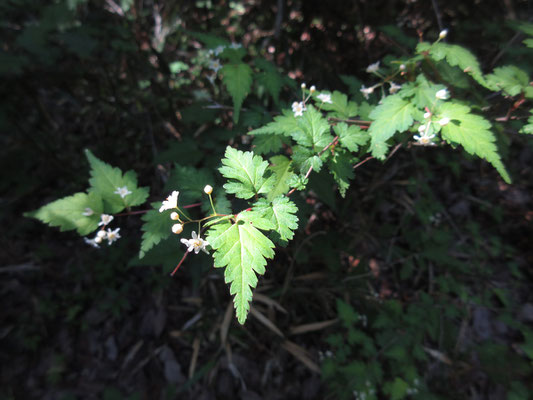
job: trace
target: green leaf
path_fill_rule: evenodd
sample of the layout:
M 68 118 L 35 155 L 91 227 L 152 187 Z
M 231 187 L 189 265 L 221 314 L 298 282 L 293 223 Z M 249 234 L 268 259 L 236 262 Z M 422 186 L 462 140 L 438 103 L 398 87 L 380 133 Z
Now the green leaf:
M 515 96 L 519 94 L 529 86 L 529 78 L 526 72 L 513 65 L 506 66 L 495 68 L 492 74 L 487 75 L 487 83 L 495 89 L 493 90 L 503 90 L 506 95 Z
M 140 229 L 143 231 L 139 255 L 139 259 L 142 259 L 148 251 L 165 239 L 169 237 L 172 233 L 171 228 L 173 224 L 178 222 L 170 219 L 168 212 L 159 212 L 158 210 L 161 205 L 161 202 L 155 202 L 150 205 L 155 209 L 149 211 L 140 218 L 145 222 Z
M 286 157 L 282 155 L 278 155 L 269 159 L 272 165 L 268 168 L 273 172 L 273 178 L 275 183 L 273 187 L 268 194 L 267 199 L 271 200 L 279 196 L 287 193 L 290 188 L 288 184 L 289 180 L 295 175 L 292 169 L 292 162 Z
M 470 113 L 470 108 L 466 106 L 451 102 L 445 102 L 439 108 L 440 118 L 446 117 L 452 120 L 447 125 L 443 126 L 441 131 L 443 139 L 450 143 L 456 143 L 461 144 L 468 153 L 483 158 L 493 165 L 505 181 L 510 184 L 511 180 L 505 168 L 497 151 L 494 134 L 490 131 L 491 126 L 490 122 L 479 116 Z
M 529 38 L 527 39 L 526 39 L 522 42 L 529 48 L 533 48 L 533 38 Z
M 282 147 L 283 143 L 282 139 L 278 136 L 273 134 L 262 134 L 264 135 L 259 135 L 254 138 L 253 143 L 254 146 L 253 149 L 256 154 L 265 154 L 273 152 L 278 152 Z
M 391 386 L 390 385 L 390 390 L 391 400 L 399 400 L 405 398 L 407 394 L 407 390 L 409 386 L 403 379 L 399 378 L 395 378 L 395 379 Z
M 255 65 L 264 71 L 257 75 L 257 82 L 261 85 L 263 85 L 272 97 L 275 103 L 278 104 L 279 100 L 279 94 L 281 90 L 283 83 L 283 76 L 280 74 L 275 66 L 267 60 L 259 58 L 255 60 Z
M 433 59 L 437 61 L 446 60 L 450 66 L 457 66 L 467 73 L 480 84 L 486 87 L 488 86 L 484 78 L 477 58 L 469 51 L 462 46 L 449 44 L 441 42 L 430 44 L 426 42 L 418 43 L 417 50 L 418 53 L 428 52 Z
M 373 156 L 379 159 L 384 159 L 388 146 L 386 141 L 393 136 L 395 132 L 401 131 L 405 131 L 411 126 L 418 111 L 411 103 L 403 99 L 398 95 L 390 95 L 385 98 L 380 105 L 375 108 L 369 115 L 374 120 L 370 126 L 369 133 L 371 140 L 371 144 L 370 149 Z
M 273 121 L 269 123 L 263 127 L 250 131 L 249 134 L 253 135 L 257 135 L 272 134 L 277 135 L 292 136 L 294 132 L 301 131 L 301 127 L 299 125 L 297 120 L 294 116 L 292 112 L 288 110 L 284 110 L 282 115 L 276 116 Z
M 360 146 L 364 146 L 370 138 L 368 132 L 363 130 L 359 127 L 355 125 L 348 125 L 342 122 L 334 126 L 334 130 L 337 136 L 339 136 L 339 140 L 340 144 L 352 152 L 357 152 Z
M 292 240 L 294 236 L 294 231 L 298 226 L 298 219 L 295 213 L 299 210 L 294 203 L 286 197 L 281 196 L 276 198 L 271 202 L 265 199 L 261 199 L 253 205 L 252 211 L 269 220 L 273 225 L 273 229 L 278 233 L 281 240 L 284 241 Z
M 120 212 L 125 208 L 143 204 L 146 200 L 149 194 L 149 189 L 145 187 L 138 188 L 137 183 L 137 176 L 135 172 L 130 170 L 123 175 L 121 170 L 106 163 L 95 157 L 90 150 L 84 150 L 91 167 L 89 182 L 91 186 L 90 190 L 100 195 L 104 201 L 104 208 L 108 213 L 112 214 Z M 125 188 L 133 193 L 128 194 L 123 198 L 116 192 L 118 188 Z
M 322 103 L 319 99 L 315 98 L 321 93 L 317 93 L 314 97 L 315 102 L 316 106 L 323 110 L 332 112 L 327 115 L 334 117 L 343 119 L 347 119 L 357 115 L 358 108 L 356 103 L 351 101 L 349 102 L 346 95 L 338 91 L 334 91 L 331 95 L 331 103 Z
M 202 200 L 207 197 L 203 190 L 206 184 L 210 184 L 214 186 L 214 179 L 210 170 L 206 168 L 198 168 L 176 164 L 175 164 L 165 185 L 165 192 L 171 193 L 169 192 L 176 190 L 180 191 L 179 198 L 179 204 L 185 205 L 195 201 Z
M 533 134 L 533 110 L 530 110 L 531 116 L 529 116 L 528 120 L 526 125 L 523 126 L 519 132 L 523 134 Z
M 350 180 L 354 178 L 352 158 L 349 154 L 343 151 L 337 151 L 333 157 L 328 162 L 329 167 L 332 174 L 335 180 L 338 185 L 340 194 L 344 198 L 347 190 L 350 184 Z
M 323 164 L 324 159 L 326 159 L 328 155 L 327 151 L 319 157 L 317 153 L 305 147 L 301 146 L 294 146 L 292 159 L 298 169 L 300 173 L 305 175 L 310 167 L 313 167 L 313 171 L 319 172 Z
M 428 81 L 423 75 L 419 75 L 416 80 L 416 82 L 408 83 L 404 85 L 398 94 L 405 99 L 410 99 L 410 102 L 420 109 L 425 109 L 426 107 L 432 109 L 437 100 L 435 96 L 438 91 L 447 88 L 443 85 L 439 84 L 434 84 Z
M 233 99 L 234 109 L 233 120 L 238 123 L 241 106 L 244 100 L 250 91 L 252 83 L 252 70 L 247 64 L 241 63 L 236 64 L 227 64 L 220 70 L 223 75 L 223 82 Z
M 274 184 L 273 177 L 266 178 L 264 177 L 268 162 L 264 161 L 261 157 L 250 152 L 243 152 L 232 148 L 228 146 L 225 153 L 225 157 L 222 161 L 223 166 L 219 170 L 222 175 L 230 181 L 223 186 L 227 192 L 234 194 L 239 198 L 248 199 L 256 195 L 270 191 Z
M 308 147 L 312 147 L 314 151 L 319 151 L 331 142 L 333 138 L 329 132 L 330 128 L 328 121 L 324 118 L 320 112 L 316 110 L 313 106 L 309 105 L 306 111 L 304 111 L 303 116 L 297 118 L 298 123 L 300 130 L 291 133 L 292 138 L 300 145 Z
M 239 220 L 235 223 L 226 220 L 211 227 L 207 233 L 207 240 L 215 251 L 213 255 L 215 261 L 213 265 L 217 268 L 225 268 L 224 274 L 226 283 L 230 283 L 230 294 L 234 296 L 234 305 L 239 323 L 244 324 L 248 314 L 252 297 L 252 290 L 257 284 L 257 274 L 265 274 L 266 259 L 274 256 L 274 244 L 254 226 L 253 221 L 247 221 Z
M 75 230 L 82 236 L 87 235 L 97 229 L 103 212 L 103 199 L 96 193 L 92 192 L 88 194 L 82 192 L 57 200 L 42 207 L 34 211 L 25 213 L 24 216 L 37 219 L 53 227 L 59 227 L 61 231 Z M 83 215 L 88 207 L 94 213 L 89 216 Z

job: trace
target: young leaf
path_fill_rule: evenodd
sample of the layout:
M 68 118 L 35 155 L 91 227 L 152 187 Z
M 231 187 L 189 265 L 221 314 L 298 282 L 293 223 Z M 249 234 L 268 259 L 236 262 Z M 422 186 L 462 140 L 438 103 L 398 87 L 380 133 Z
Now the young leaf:
M 331 95 L 331 103 L 323 103 L 315 97 L 315 103 L 320 109 L 332 112 L 327 115 L 343 119 L 347 119 L 356 115 L 357 115 L 358 108 L 356 103 L 348 100 L 346 95 L 338 91 L 334 91 Z
M 292 138 L 300 145 L 313 148 L 313 150 L 318 152 L 334 139 L 329 132 L 330 127 L 328 121 L 324 118 L 320 112 L 316 110 L 313 106 L 309 105 L 303 115 L 303 116 L 297 118 L 298 123 L 300 130 L 291 133 Z
M 334 126 L 334 130 L 337 136 L 339 136 L 339 140 L 340 144 L 352 152 L 357 152 L 360 146 L 364 146 L 370 138 L 368 132 L 363 130 L 359 127 L 355 125 L 349 125 L 349 127 L 346 123 L 342 122 Z
M 370 126 L 369 130 L 369 134 L 371 138 L 371 144 L 370 149 L 373 156 L 379 159 L 384 159 L 388 146 L 386 141 L 393 136 L 396 131 L 405 131 L 411 126 L 418 111 L 411 103 L 403 99 L 398 95 L 390 95 L 383 100 L 381 104 L 370 113 L 370 117 L 374 120 Z
M 90 193 L 79 193 L 57 200 L 42 207 L 34 211 L 25 213 L 24 216 L 37 219 L 51 226 L 60 228 L 60 231 L 75 230 L 82 236 L 87 235 L 97 229 L 103 210 L 103 203 L 102 198 L 97 194 L 92 192 Z M 88 211 L 92 211 L 91 215 L 83 215 Z
M 248 199 L 258 194 L 270 191 L 274 184 L 273 177 L 265 178 L 264 176 L 268 163 L 259 156 L 252 153 L 254 152 L 243 152 L 232 148 L 228 146 L 225 153 L 225 157 L 222 161 L 223 166 L 219 170 L 222 175 L 230 181 L 223 186 L 227 192 L 234 194 L 239 198 Z
M 339 191 L 342 197 L 345 197 L 346 191 L 348 189 L 350 180 L 354 177 L 352 158 L 349 154 L 343 151 L 337 151 L 334 156 L 328 162 L 329 167 L 332 174 L 339 187 Z
M 290 188 L 289 189 L 288 181 L 295 175 L 293 171 L 291 166 L 292 162 L 286 157 L 282 155 L 271 157 L 269 161 L 273 164 L 268 168 L 273 172 L 274 180 L 275 184 L 268 194 L 267 198 L 271 200 L 288 192 Z
M 265 274 L 266 259 L 274 256 L 274 244 L 254 226 L 253 221 L 247 221 L 239 220 L 235 223 L 226 220 L 211 227 L 207 233 L 207 240 L 215 251 L 213 255 L 215 261 L 214 265 L 217 269 L 225 267 L 224 275 L 226 283 L 230 283 L 230 294 L 234 295 L 234 305 L 239 323 L 244 324 L 248 314 L 252 297 L 252 290 L 257 284 L 257 274 Z
M 161 202 L 155 202 L 150 205 L 155 209 L 149 211 L 140 218 L 145 222 L 140 229 L 143 231 L 139 255 L 139 259 L 142 259 L 149 250 L 171 235 L 171 226 L 177 221 L 170 220 L 168 212 L 160 213 L 158 210 L 161 205 Z
M 519 68 L 513 65 L 506 66 L 495 68 L 492 74 L 487 75 L 487 82 L 496 90 L 503 90 L 506 95 L 511 96 L 515 96 L 519 94 L 527 88 L 529 84 L 529 78 L 526 72 Z
M 271 202 L 265 199 L 261 199 L 253 205 L 252 212 L 255 212 L 271 221 L 274 227 L 273 229 L 278 233 L 281 240 L 286 241 L 291 240 L 294 236 L 294 231 L 298 226 L 298 219 L 295 213 L 299 210 L 294 203 L 286 197 L 281 196 L 276 198 Z
M 440 106 L 439 110 L 440 118 L 446 117 L 450 119 L 449 123 L 442 127 L 442 136 L 447 142 L 461 144 L 468 153 L 485 159 L 494 166 L 496 170 L 500 173 L 505 182 L 510 183 L 511 180 L 501 160 L 494 143 L 496 139 L 490 130 L 491 126 L 490 122 L 478 115 L 470 114 L 470 109 L 466 106 L 451 102 L 446 102 Z
M 241 107 L 244 100 L 250 91 L 252 82 L 252 70 L 247 64 L 241 63 L 236 64 L 227 64 L 220 70 L 223 75 L 223 82 L 232 97 L 234 105 L 233 121 L 238 122 Z
M 457 66 L 467 73 L 480 84 L 486 87 L 488 87 L 487 83 L 484 78 L 477 58 L 469 51 L 463 47 L 458 45 L 453 45 L 442 42 L 431 44 L 422 41 L 417 47 L 417 52 L 422 53 L 427 51 L 434 60 L 439 61 L 445 59 L 450 66 Z
M 103 199 L 106 212 L 113 214 L 122 211 L 124 208 L 139 205 L 145 202 L 148 196 L 149 192 L 148 188 L 143 187 L 139 188 L 137 185 L 137 176 L 135 172 L 130 170 L 123 175 L 121 170 L 106 163 L 95 157 L 90 150 L 84 150 L 91 167 L 89 183 L 91 184 L 91 191 L 100 195 Z M 117 190 L 124 187 L 131 192 L 123 197 L 117 193 Z

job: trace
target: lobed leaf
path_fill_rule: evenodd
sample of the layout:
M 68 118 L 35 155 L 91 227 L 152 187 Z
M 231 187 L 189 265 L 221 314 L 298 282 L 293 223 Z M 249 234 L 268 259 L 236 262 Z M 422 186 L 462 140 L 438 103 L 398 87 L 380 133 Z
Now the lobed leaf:
M 286 197 L 280 196 L 271 201 L 265 199 L 261 199 L 253 205 L 252 211 L 269 220 L 273 225 L 273 229 L 278 233 L 279 237 L 282 241 L 286 241 L 291 240 L 294 236 L 294 230 L 296 230 L 298 226 L 298 219 L 295 213 L 299 210 L 294 203 Z
M 360 146 L 364 146 L 370 138 L 368 132 L 363 130 L 359 127 L 355 125 L 348 125 L 342 122 L 334 126 L 334 130 L 339 139 L 340 144 L 344 147 L 352 152 L 357 152 Z
M 214 266 L 218 268 L 225 268 L 224 274 L 225 282 L 230 284 L 230 294 L 234 296 L 234 305 L 239 323 L 244 324 L 248 314 L 252 297 L 252 288 L 256 287 L 258 281 L 256 274 L 265 274 L 266 259 L 274 256 L 274 244 L 260 231 L 254 225 L 253 219 L 245 221 L 238 219 L 236 223 L 226 220 L 211 227 L 207 233 L 207 240 L 215 251 L 213 255 L 215 261 Z
M 288 183 L 292 178 L 295 175 L 292 169 L 292 161 L 286 157 L 282 155 L 278 155 L 269 159 L 272 165 L 268 168 L 273 172 L 273 179 L 275 183 L 270 191 L 267 196 L 267 200 L 271 200 L 279 196 L 286 194 L 290 189 Z
M 176 222 L 169 218 L 169 212 L 164 212 L 160 213 L 158 210 L 161 205 L 161 202 L 155 202 L 150 205 L 155 209 L 150 210 L 145 214 L 141 218 L 144 222 L 141 228 L 143 232 L 139 254 L 139 259 L 143 258 L 149 250 L 171 235 L 171 227 Z
M 329 167 L 332 174 L 338 186 L 340 194 L 344 198 L 347 190 L 350 184 L 350 182 L 354 177 L 352 157 L 351 155 L 344 151 L 337 151 L 333 157 L 328 162 Z
M 235 64 L 231 63 L 225 65 L 221 70 L 223 77 L 223 82 L 233 99 L 234 109 L 233 120 L 238 123 L 240 110 L 243 102 L 249 93 L 252 85 L 252 70 L 247 64 L 241 63 Z
M 317 109 L 310 105 L 308 105 L 306 110 L 303 114 L 303 116 L 297 118 L 300 129 L 291 133 L 292 138 L 300 145 L 312 148 L 315 151 L 319 151 L 334 139 L 330 133 L 330 127 L 328 122 Z
M 327 115 L 343 119 L 347 119 L 357 115 L 358 108 L 356 103 L 348 100 L 348 96 L 338 91 L 334 91 L 331 95 L 331 103 L 323 103 L 315 97 L 321 93 L 317 93 L 314 98 L 316 104 L 320 109 L 331 112 Z
M 228 146 L 225 153 L 225 157 L 222 161 L 223 166 L 219 170 L 224 177 L 229 180 L 224 186 L 227 192 L 234 194 L 238 197 L 244 199 L 248 199 L 261 193 L 266 193 L 270 191 L 274 184 L 273 177 L 265 178 L 265 171 L 269 164 L 259 156 L 252 153 L 254 152 L 243 152 L 232 148 Z
M 496 90 L 503 90 L 506 95 L 511 96 L 515 96 L 526 90 L 529 85 L 529 78 L 526 72 L 519 68 L 513 65 L 506 66 L 495 68 L 493 72 L 486 77 L 488 84 Z

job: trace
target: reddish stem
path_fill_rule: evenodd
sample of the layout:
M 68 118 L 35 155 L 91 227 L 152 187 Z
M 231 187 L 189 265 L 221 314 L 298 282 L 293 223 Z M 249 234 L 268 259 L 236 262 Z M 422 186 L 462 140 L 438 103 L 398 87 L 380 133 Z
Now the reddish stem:
M 183 206 L 184 209 L 190 208 L 197 207 L 202 205 L 202 203 L 196 203 L 192 204 Z
M 178 270 L 182 264 L 189 253 L 190 252 L 186 251 L 182 258 L 176 267 L 172 272 L 170 275 L 173 276 Z

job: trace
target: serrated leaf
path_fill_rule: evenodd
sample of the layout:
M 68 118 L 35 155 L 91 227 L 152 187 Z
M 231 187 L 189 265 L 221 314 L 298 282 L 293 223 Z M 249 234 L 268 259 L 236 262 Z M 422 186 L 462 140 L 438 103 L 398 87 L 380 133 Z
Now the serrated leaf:
M 339 141 L 344 147 L 353 152 L 357 152 L 360 146 L 364 146 L 370 138 L 368 132 L 363 130 L 359 127 L 355 125 L 348 125 L 342 122 L 334 126 L 334 130 L 337 136 L 339 136 Z
M 420 53 L 427 51 L 434 60 L 439 61 L 445 59 L 450 66 L 458 66 L 463 72 L 467 73 L 475 80 L 483 86 L 487 87 L 487 84 L 484 78 L 477 58 L 468 50 L 461 46 L 449 44 L 441 42 L 430 44 L 426 42 L 418 43 L 417 52 Z
M 439 113 L 441 117 L 446 117 L 450 119 L 450 123 L 442 127 L 442 136 L 447 142 L 461 144 L 468 153 L 483 158 L 493 165 L 507 183 L 511 182 L 510 178 L 505 168 L 497 151 L 494 134 L 490 131 L 491 123 L 480 116 L 470 113 L 469 107 L 451 102 L 446 102 L 439 107 Z
M 288 192 L 290 188 L 288 183 L 292 178 L 295 175 L 292 169 L 292 162 L 286 157 L 282 155 L 278 155 L 270 158 L 270 162 L 272 165 L 268 167 L 273 173 L 274 180 L 275 184 L 269 192 L 267 198 L 269 201 Z
M 244 199 L 248 199 L 261 193 L 266 193 L 273 187 L 274 182 L 272 177 L 266 178 L 264 176 L 268 163 L 259 156 L 252 153 L 254 152 L 243 152 L 232 148 L 228 146 L 225 153 L 225 157 L 222 161 L 223 166 L 219 170 L 224 177 L 229 180 L 224 186 L 227 192 L 234 194 L 238 197 Z
M 526 72 L 513 65 L 506 66 L 495 68 L 493 72 L 486 77 L 488 84 L 496 90 L 503 90 L 506 95 L 515 96 L 519 94 L 527 88 L 529 84 L 529 78 Z
M 344 198 L 347 190 L 350 184 L 350 180 L 354 178 L 353 165 L 351 156 L 345 152 L 337 151 L 333 157 L 328 162 L 329 167 L 332 174 L 338 186 L 340 194 Z
M 92 192 L 88 194 L 82 192 L 57 200 L 42 207 L 34 211 L 25 213 L 24 216 L 37 219 L 53 227 L 59 227 L 61 231 L 75 230 L 82 236 L 87 235 L 97 229 L 103 212 L 103 199 L 96 193 Z M 89 208 L 94 212 L 89 217 L 82 214 Z
M 252 211 L 257 213 L 270 221 L 273 225 L 273 229 L 279 234 L 279 238 L 283 241 L 291 240 L 294 236 L 294 230 L 296 230 L 298 226 L 298 217 L 295 215 L 298 209 L 294 203 L 286 197 L 279 196 L 272 201 L 261 199 L 253 205 Z
M 432 109 L 437 99 L 435 96 L 438 91 L 447 88 L 443 85 L 439 84 L 434 84 L 428 81 L 423 75 L 419 75 L 415 81 L 404 85 L 398 94 L 403 98 L 408 100 L 420 109 L 425 109 L 426 107 Z
M 205 168 L 196 168 L 189 166 L 180 165 L 176 163 L 165 185 L 164 191 L 168 193 L 177 189 L 180 193 L 179 198 L 179 204 L 185 205 L 195 201 L 202 200 L 206 197 L 203 190 L 205 185 L 209 184 L 213 185 L 214 179 L 211 171 Z
M 264 59 L 256 59 L 255 62 L 256 65 L 264 71 L 257 74 L 257 82 L 265 87 L 266 89 L 272 97 L 275 103 L 278 104 L 279 100 L 279 94 L 281 90 L 283 83 L 283 76 L 279 73 L 277 69 L 273 64 L 268 61 Z
M 298 123 L 300 130 L 292 132 L 291 137 L 300 145 L 312 148 L 315 151 L 319 151 L 331 142 L 333 138 L 329 132 L 330 128 L 328 121 L 324 118 L 320 112 L 316 110 L 313 106 L 309 105 L 306 111 L 304 111 L 303 116 L 297 118 Z
M 155 209 L 150 210 L 145 214 L 141 218 L 144 222 L 141 228 L 143 232 L 139 254 L 139 259 L 142 259 L 148 251 L 165 239 L 169 237 L 172 234 L 171 227 L 176 222 L 169 218 L 169 212 L 164 212 L 160 213 L 158 210 L 161 205 L 161 202 L 155 202 L 150 205 Z
M 282 147 L 283 141 L 279 136 L 272 134 L 262 134 L 264 135 L 259 135 L 254 138 L 253 143 L 254 146 L 253 149 L 256 154 L 265 154 L 273 152 L 278 152 Z
M 533 115 L 530 115 L 528 119 L 527 124 L 522 127 L 520 131 L 520 133 L 527 134 L 533 134 Z M 533 110 L 531 110 L 530 113 L 533 114 Z
M 398 131 L 402 132 L 408 129 L 412 124 L 417 113 L 417 109 L 409 102 L 403 99 L 398 95 L 390 95 L 385 98 L 380 105 L 375 108 L 369 115 L 374 120 L 370 126 L 369 131 L 371 141 L 370 149 L 373 156 L 379 159 L 384 159 L 388 146 L 386 142 L 389 139 Z
M 294 146 L 292 159 L 301 174 L 306 174 L 306 173 L 310 167 L 313 167 L 313 171 L 319 172 L 323 164 L 324 159 L 326 159 L 328 155 L 327 151 L 319 157 L 317 153 L 308 148 L 301 146 Z
M 247 64 L 241 63 L 236 64 L 227 64 L 220 70 L 223 75 L 223 82 L 233 99 L 234 109 L 233 120 L 238 123 L 241 106 L 244 100 L 250 91 L 252 83 L 252 70 Z
M 344 94 L 338 91 L 334 91 L 331 95 L 331 103 L 323 103 L 315 97 L 319 95 L 318 92 L 314 98 L 316 106 L 325 111 L 330 111 L 329 116 L 335 117 L 343 119 L 347 119 L 357 115 L 358 108 L 356 102 L 348 101 L 348 97 Z
M 282 115 L 276 116 L 273 121 L 262 127 L 251 131 L 250 130 L 249 134 L 254 135 L 262 135 L 267 134 L 282 135 L 290 137 L 294 132 L 302 130 L 292 112 L 284 110 Z
M 137 186 L 137 176 L 135 172 L 130 170 L 123 175 L 121 170 L 106 163 L 95 157 L 90 150 L 84 150 L 91 167 L 89 182 L 91 186 L 90 190 L 100 195 L 104 201 L 104 208 L 108 213 L 112 214 L 120 212 L 125 208 L 143 204 L 147 199 L 149 192 L 148 188 Z M 132 192 L 123 198 L 116 193 L 117 189 L 125 187 Z
M 215 261 L 213 265 L 217 268 L 225 268 L 224 274 L 225 282 L 230 284 L 230 294 L 234 296 L 234 305 L 239 323 L 244 324 L 248 314 L 252 297 L 252 290 L 257 284 L 257 274 L 263 275 L 265 271 L 266 259 L 274 256 L 274 244 L 249 221 L 240 221 L 236 223 L 224 221 L 211 227 L 207 233 L 207 240 L 215 251 L 213 255 Z

